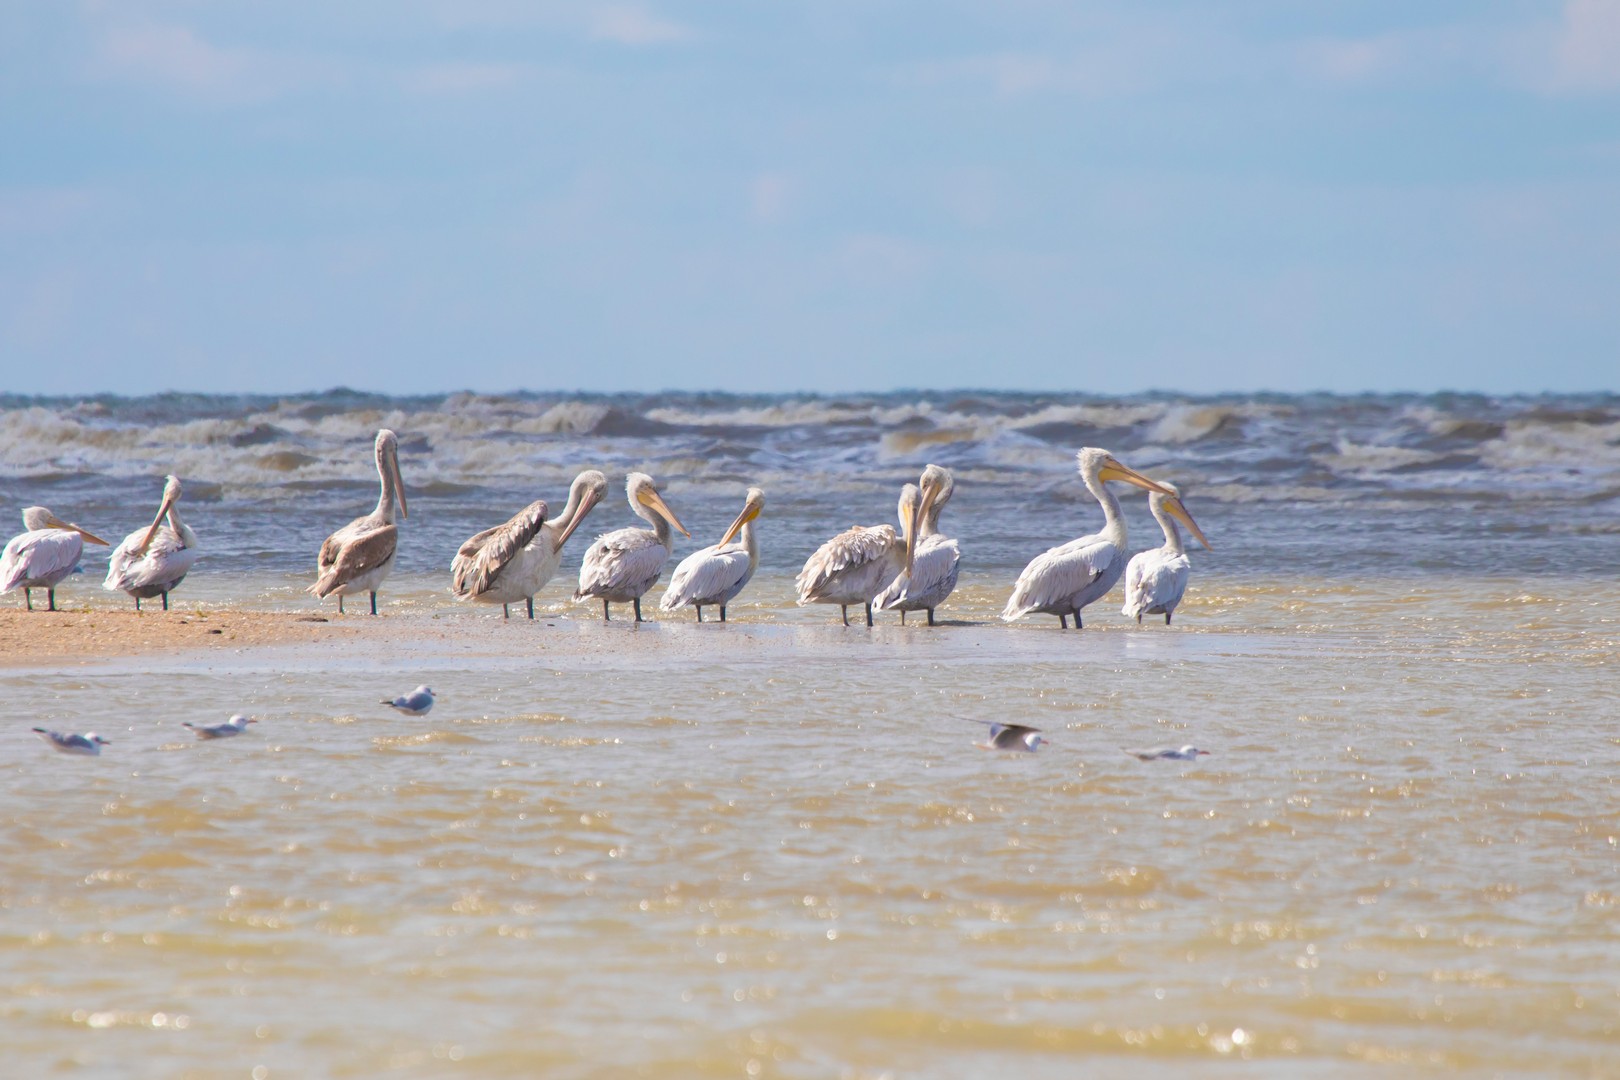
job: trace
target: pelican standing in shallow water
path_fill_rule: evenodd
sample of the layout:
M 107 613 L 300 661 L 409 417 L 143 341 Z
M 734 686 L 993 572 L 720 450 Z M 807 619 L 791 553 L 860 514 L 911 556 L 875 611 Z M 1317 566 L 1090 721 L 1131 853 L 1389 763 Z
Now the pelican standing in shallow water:
M 854 603 L 864 605 L 867 627 L 873 626 L 872 599 L 905 568 L 908 541 L 918 517 L 919 488 L 907 483 L 902 489 L 898 506 L 901 533 L 888 524 L 869 527 L 856 526 L 827 541 L 809 558 L 796 579 L 799 606 L 813 603 L 836 604 L 841 607 L 844 625 L 849 626 L 847 608 Z
M 343 614 L 343 596 L 351 594 L 370 593 L 371 614 L 377 614 L 376 590 L 391 572 L 396 554 L 398 529 L 395 523 L 395 502 L 401 519 L 408 518 L 407 502 L 398 463 L 397 437 L 392 430 L 380 429 L 375 439 L 375 457 L 380 480 L 380 494 L 376 508 L 369 514 L 356 519 L 327 538 L 318 555 L 318 580 L 307 590 L 320 599 L 336 593 L 339 598 L 339 611 Z
M 1211 549 L 1207 540 L 1182 503 L 1179 490 L 1174 484 L 1163 483 L 1169 494 L 1154 492 L 1149 495 L 1149 505 L 1164 534 L 1166 542 L 1162 547 L 1140 552 L 1129 561 L 1125 576 L 1125 601 L 1122 611 L 1126 616 L 1134 616 L 1139 624 L 1144 614 L 1163 614 L 1166 626 L 1171 623 L 1171 616 L 1183 597 L 1190 572 L 1190 565 L 1176 521 L 1185 524 L 1207 551 Z
M 104 586 L 107 590 L 126 592 L 134 598 L 139 612 L 141 599 L 161 596 L 164 611 L 168 610 L 168 595 L 184 578 L 200 553 L 195 533 L 179 519 L 177 507 L 182 492 L 179 478 L 172 475 L 166 477 L 162 503 L 151 525 L 128 535 L 111 555 Z
M 746 586 L 757 568 L 759 553 L 753 523 L 764 507 L 764 492 L 758 488 L 749 488 L 745 497 L 745 506 L 716 545 L 701 549 L 688 556 L 678 565 L 660 602 L 661 610 L 674 611 L 685 605 L 695 605 L 698 621 L 702 622 L 702 606 L 718 605 L 722 624 L 726 619 L 727 604 Z
M 954 493 L 954 479 L 948 469 L 930 463 L 923 472 L 919 482 L 921 498 L 916 521 L 909 532 L 905 568 L 872 602 L 878 610 L 894 609 L 900 611 L 902 625 L 907 611 L 926 610 L 929 627 L 935 625 L 934 609 L 945 600 L 956 587 L 959 571 L 959 548 L 956 539 L 945 537 L 939 530 L 939 515 Z
M 452 593 L 460 600 L 503 605 L 503 617 L 509 617 L 509 604 L 524 600 L 529 619 L 534 620 L 533 597 L 555 574 L 561 562 L 563 545 L 607 492 L 607 478 L 596 470 L 581 472 L 571 486 L 567 504 L 559 516 L 545 521 L 548 508 L 544 501 L 538 499 L 504 524 L 475 535 L 463 543 L 452 564 Z
M 61 520 L 45 507 L 28 507 L 21 514 L 26 531 L 10 539 L 0 557 L 0 593 L 23 588 L 27 610 L 32 611 L 31 589 L 46 588 L 48 597 L 48 610 L 55 611 L 54 588 L 75 570 L 79 562 L 85 541 L 107 547 L 107 542 L 75 525 Z
M 1077 452 L 1078 469 L 1083 482 L 1104 510 L 1105 526 L 1101 531 L 1047 550 L 1029 563 L 1019 577 L 1001 617 L 1009 622 L 1035 611 L 1059 616 L 1061 626 L 1066 629 L 1068 615 L 1073 614 L 1076 629 L 1082 628 L 1081 609 L 1106 594 L 1123 575 L 1125 568 L 1126 527 L 1116 497 L 1106 488 L 1107 481 L 1120 480 L 1148 490 L 1167 494 L 1168 488 L 1120 463 L 1106 450 L 1088 447 Z
M 627 495 L 632 512 L 652 524 L 653 529 L 624 528 L 599 536 L 583 558 L 578 587 L 573 597 L 576 602 L 592 596 L 602 601 L 604 621 L 609 621 L 609 602 L 633 603 L 635 622 L 643 622 L 639 598 L 658 580 L 673 549 L 672 526 L 686 536 L 691 536 L 663 500 L 650 476 L 638 472 L 627 475 Z

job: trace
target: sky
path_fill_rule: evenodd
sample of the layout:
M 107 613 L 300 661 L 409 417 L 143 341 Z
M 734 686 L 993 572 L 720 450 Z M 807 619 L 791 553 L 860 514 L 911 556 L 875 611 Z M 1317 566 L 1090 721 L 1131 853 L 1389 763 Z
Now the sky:
M 1620 0 L 1098 3 L 1081 0 L 827 0 L 685 4 L 526 0 L 283 0 L 275 4 L 148 0 L 0 1 L 0 389 L 19 393 L 292 392 L 341 386 L 390 392 L 703 389 L 762 392 L 972 388 L 1125 392 L 1474 390 L 1495 393 L 1616 389 L 1620 354 Z

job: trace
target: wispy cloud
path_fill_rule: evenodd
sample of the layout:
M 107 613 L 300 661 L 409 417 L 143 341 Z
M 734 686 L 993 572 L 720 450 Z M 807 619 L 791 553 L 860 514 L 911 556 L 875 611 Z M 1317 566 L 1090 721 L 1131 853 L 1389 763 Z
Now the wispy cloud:
M 1620 0 L 1569 0 L 1564 9 L 1560 29 L 1553 52 L 1553 86 L 1568 91 L 1604 91 L 1620 89 Z
M 330 72 L 314 61 L 251 49 L 213 44 L 191 28 L 176 24 L 108 28 L 101 36 L 94 51 L 91 71 L 100 77 L 178 92 L 216 104 L 232 104 L 270 99 L 295 89 L 326 81 Z
M 649 46 L 679 43 L 695 36 L 689 28 L 656 15 L 642 8 L 613 6 L 599 9 L 591 15 L 590 33 L 593 38 L 631 46 Z

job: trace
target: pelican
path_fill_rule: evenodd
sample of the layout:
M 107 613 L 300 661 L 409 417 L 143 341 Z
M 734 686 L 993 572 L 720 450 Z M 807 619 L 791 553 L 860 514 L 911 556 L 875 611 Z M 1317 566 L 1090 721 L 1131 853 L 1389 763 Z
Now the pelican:
M 653 530 L 624 528 L 599 536 L 584 556 L 574 601 L 597 596 L 602 602 L 605 622 L 609 620 L 609 602 L 633 603 L 636 623 L 642 622 L 640 598 L 659 578 L 673 548 L 672 526 L 686 536 L 691 536 L 660 496 L 650 475 L 637 472 L 627 475 L 627 495 L 632 512 L 653 525 Z
M 458 600 L 502 604 L 504 617 L 509 617 L 509 604 L 524 600 L 530 620 L 534 619 L 533 597 L 555 574 L 561 562 L 563 545 L 606 493 L 607 477 L 595 470 L 580 472 L 571 486 L 567 504 L 558 517 L 545 521 L 548 508 L 544 501 L 538 499 L 504 524 L 478 533 L 463 544 L 452 563 L 452 591 Z
M 376 590 L 392 571 L 397 545 L 397 527 L 394 522 L 396 498 L 401 520 L 408 517 L 407 502 L 398 463 L 397 437 L 393 431 L 381 428 L 376 435 L 375 454 L 380 481 L 380 494 L 376 508 L 368 515 L 358 518 L 329 536 L 323 544 L 318 556 L 318 580 L 307 590 L 318 598 L 338 594 L 341 615 L 344 595 L 366 592 L 370 594 L 371 614 L 376 615 Z
M 0 592 L 7 592 L 20 588 L 24 590 L 26 608 L 32 612 L 31 592 L 32 588 L 45 588 L 48 596 L 48 610 L 55 611 L 54 588 L 77 567 L 85 541 L 107 547 L 107 542 L 75 525 L 61 520 L 45 507 L 27 507 L 21 514 L 26 531 L 10 539 L 0 557 Z
M 726 622 L 726 606 L 749 582 L 758 565 L 759 551 L 752 523 L 763 510 L 764 494 L 760 488 L 749 488 L 745 497 L 745 506 L 716 545 L 702 549 L 688 556 L 678 565 L 660 602 L 661 610 L 674 611 L 685 605 L 695 605 L 698 621 L 702 622 L 702 606 L 719 605 L 721 622 Z M 740 543 L 732 543 L 740 535 Z
M 1125 568 L 1126 527 L 1116 499 L 1106 486 L 1109 480 L 1121 480 L 1147 490 L 1168 493 L 1168 488 L 1120 463 L 1106 450 L 1088 447 L 1077 453 L 1078 470 L 1085 485 L 1102 507 L 1106 523 L 1101 531 L 1048 550 L 1030 562 L 1019 577 L 1001 617 L 1010 622 L 1034 611 L 1057 615 L 1063 628 L 1067 629 L 1067 616 L 1073 613 L 1076 629 L 1082 628 L 1081 609 L 1106 594 L 1121 577 Z
M 919 482 L 921 501 L 917 522 L 909 532 L 905 568 L 872 602 L 878 610 L 895 609 L 900 610 L 902 625 L 907 611 L 926 610 L 929 626 L 935 625 L 934 609 L 948 597 L 957 584 L 959 568 L 959 550 L 957 541 L 942 534 L 938 527 L 940 512 L 954 493 L 954 479 L 949 470 L 930 463 L 923 472 Z
M 182 493 L 181 484 L 177 477 L 170 475 L 166 477 L 162 502 L 151 526 L 130 533 L 110 556 L 104 588 L 110 591 L 124 591 L 133 597 L 139 612 L 141 599 L 162 596 L 163 610 L 168 611 L 168 595 L 184 578 L 200 554 L 196 534 L 179 519 L 177 505 Z M 162 524 L 166 515 L 169 522 L 165 529 Z
M 1125 574 L 1126 596 L 1122 614 L 1135 617 L 1139 624 L 1144 614 L 1163 614 L 1166 626 L 1184 594 L 1190 570 L 1190 565 L 1176 521 L 1186 525 L 1207 551 L 1211 549 L 1209 543 L 1182 503 L 1179 490 L 1174 484 L 1163 483 L 1169 494 L 1154 492 L 1149 495 L 1149 507 L 1162 528 L 1166 541 L 1162 547 L 1140 552 L 1130 560 Z
M 827 541 L 809 558 L 796 579 L 799 606 L 814 603 L 837 604 L 842 608 L 844 626 L 848 626 L 847 607 L 852 604 L 864 604 L 867 627 L 873 626 L 872 599 L 905 568 L 907 544 L 918 516 L 919 488 L 907 483 L 902 489 L 898 507 L 901 530 L 899 534 L 888 524 L 869 527 L 856 526 Z

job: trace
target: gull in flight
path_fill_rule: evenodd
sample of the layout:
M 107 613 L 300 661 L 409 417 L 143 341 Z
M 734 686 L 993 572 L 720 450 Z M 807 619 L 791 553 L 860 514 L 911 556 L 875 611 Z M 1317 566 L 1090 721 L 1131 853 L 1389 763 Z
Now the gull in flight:
M 1024 725 L 987 722 L 989 731 L 986 741 L 974 744 L 984 749 L 1034 753 L 1040 746 L 1049 742 L 1040 733 L 1040 729 Z
M 92 732 L 83 734 L 63 733 L 36 727 L 32 729 L 56 750 L 62 753 L 95 756 L 99 756 L 101 745 L 111 745 L 109 741 Z
M 434 704 L 434 692 L 427 685 L 422 685 L 406 695 L 392 699 L 381 699 L 380 703 L 388 705 L 405 714 L 416 716 L 424 715 L 430 711 Z
M 1125 753 L 1132 755 L 1143 761 L 1166 760 L 1192 761 L 1201 756 L 1206 756 L 1211 753 L 1189 744 L 1178 748 L 1165 746 L 1148 748 L 1124 749 Z
M 227 721 L 212 725 L 195 725 L 187 721 L 182 725 L 190 730 L 200 739 L 206 740 L 233 737 L 244 732 L 248 724 L 256 723 L 256 719 L 240 714 L 235 714 Z

